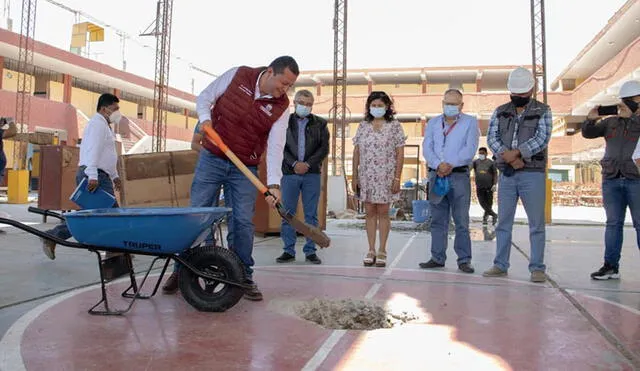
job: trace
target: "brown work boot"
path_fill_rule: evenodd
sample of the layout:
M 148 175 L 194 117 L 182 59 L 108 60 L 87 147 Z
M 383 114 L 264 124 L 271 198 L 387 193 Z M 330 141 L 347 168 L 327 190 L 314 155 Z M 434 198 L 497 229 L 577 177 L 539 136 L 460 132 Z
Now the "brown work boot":
M 42 249 L 44 253 L 49 259 L 54 260 L 55 260 L 55 253 L 56 243 L 50 240 L 45 239 L 41 239 L 42 243 Z
M 546 282 L 547 278 L 545 272 L 543 271 L 537 270 L 532 272 L 531 271 L 531 276 L 530 278 L 532 282 L 538 283 L 542 283 Z
M 245 290 L 244 298 L 248 300 L 255 301 L 261 301 L 263 300 L 263 296 L 260 290 L 258 288 L 256 283 L 250 280 L 245 280 L 244 284 L 252 286 L 250 288 Z
M 178 283 L 178 274 L 177 272 L 173 272 L 169 277 L 162 288 L 163 294 L 167 294 L 168 295 L 173 294 L 177 292 L 179 288 Z
M 486 277 L 502 277 L 507 276 L 507 272 L 502 270 L 498 267 L 494 265 L 489 269 L 484 272 L 483 271 L 483 276 Z

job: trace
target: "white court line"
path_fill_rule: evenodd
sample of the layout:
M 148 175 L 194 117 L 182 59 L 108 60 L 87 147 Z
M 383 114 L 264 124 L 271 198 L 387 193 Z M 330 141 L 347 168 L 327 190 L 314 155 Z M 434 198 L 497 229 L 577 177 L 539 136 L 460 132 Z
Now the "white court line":
M 636 309 L 620 303 L 607 299 L 583 293 L 577 289 L 570 290 L 565 290 L 573 295 L 578 295 L 586 297 L 593 300 L 610 304 L 617 307 L 628 311 L 633 314 L 640 316 L 640 311 Z
M 347 330 L 333 330 L 329 337 L 327 339 L 315 353 L 311 359 L 306 363 L 302 370 L 307 371 L 316 370 L 324 361 L 343 336 L 346 334 Z M 414 233 L 403 247 L 392 263 L 387 267 L 380 278 L 383 279 L 386 277 L 391 275 L 392 271 L 399 262 L 419 232 Z M 370 299 L 374 297 L 381 287 L 382 283 L 378 282 L 373 284 L 366 294 L 365 299 Z
M 93 289 L 101 285 L 95 285 L 72 291 L 57 297 L 42 304 L 33 309 L 22 316 L 11 326 L 0 341 L 0 370 L 7 371 L 26 371 L 25 365 L 21 353 L 21 342 L 24 332 L 31 323 L 43 313 L 55 305 L 74 296 Z
M 27 371 L 21 353 L 21 343 L 24 333 L 29 325 L 42 314 L 57 304 L 75 296 L 94 289 L 100 288 L 100 283 L 79 289 L 65 293 L 41 304 L 23 315 L 9 328 L 0 341 L 0 371 Z M 123 277 L 108 283 L 106 287 L 117 284 L 129 279 L 129 277 Z M 160 273 L 151 273 L 148 277 L 158 276 Z M 143 274 L 139 274 L 135 277 L 143 277 Z

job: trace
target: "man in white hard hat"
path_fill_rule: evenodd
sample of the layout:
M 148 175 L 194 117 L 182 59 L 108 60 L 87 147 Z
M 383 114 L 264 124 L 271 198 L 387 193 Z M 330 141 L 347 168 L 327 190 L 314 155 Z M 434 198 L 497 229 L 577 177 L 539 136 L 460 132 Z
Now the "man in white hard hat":
M 607 218 L 604 237 L 605 243 L 604 264 L 599 270 L 591 274 L 591 278 L 596 280 L 619 279 L 619 263 L 623 239 L 623 229 L 627 207 L 629 207 L 637 235 L 637 243 L 640 248 L 640 174 L 634 162 L 640 155 L 636 149 L 640 131 L 639 105 L 640 101 L 640 82 L 631 80 L 624 83 L 620 90 L 619 97 L 622 101 L 617 107 L 617 114 L 602 118 L 607 113 L 598 106 L 594 107 L 589 113 L 582 125 L 582 135 L 586 138 L 592 138 L 605 137 L 605 155 L 601 161 L 602 171 L 602 196 Z
M 531 72 L 520 66 L 511 72 L 508 79 L 508 88 L 511 93 L 511 101 L 498 107 L 493 114 L 490 121 L 487 142 L 492 151 L 496 156 L 496 166 L 500 171 L 498 193 L 498 224 L 496 228 L 496 254 L 493 266 L 482 274 L 486 277 L 499 277 L 508 275 L 513 223 L 518 200 L 522 201 L 528 220 L 529 225 L 531 250 L 529 268 L 532 282 L 545 282 L 546 278 L 544 261 L 545 239 L 545 230 L 544 209 L 546 192 L 545 181 L 545 172 L 547 164 L 547 147 L 552 133 L 552 114 L 549 106 L 532 98 L 535 81 Z

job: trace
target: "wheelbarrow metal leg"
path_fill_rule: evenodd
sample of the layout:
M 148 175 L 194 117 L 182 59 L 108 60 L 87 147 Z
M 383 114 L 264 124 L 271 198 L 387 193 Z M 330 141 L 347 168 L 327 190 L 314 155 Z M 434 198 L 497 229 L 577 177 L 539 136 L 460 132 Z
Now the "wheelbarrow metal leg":
M 125 312 L 119 311 L 111 311 L 109 307 L 108 299 L 103 271 L 102 270 L 102 258 L 99 251 L 92 250 L 97 256 L 100 276 L 101 286 L 101 292 L 102 296 L 101 300 L 88 310 L 88 313 L 94 315 L 121 315 Z M 98 310 L 94 309 L 104 303 L 104 310 Z
M 153 291 L 151 295 L 149 296 L 155 296 L 159 288 L 171 260 L 171 258 L 167 257 L 165 257 L 166 260 L 160 275 L 157 281 Z M 162 259 L 162 257 L 159 257 L 155 259 L 157 260 L 158 259 Z
M 138 288 L 137 283 L 133 269 L 133 267 L 131 264 L 131 272 L 130 276 L 131 284 L 122 294 L 123 297 L 133 299 L 149 299 L 155 295 L 162 279 L 167 268 L 169 259 L 168 259 L 164 266 L 159 278 L 156 283 L 154 289 L 151 294 L 147 295 L 142 294 L 141 291 L 143 286 L 158 260 L 165 259 L 165 257 L 156 257 L 152 262 L 146 272 Z M 133 288 L 133 293 L 128 292 Z

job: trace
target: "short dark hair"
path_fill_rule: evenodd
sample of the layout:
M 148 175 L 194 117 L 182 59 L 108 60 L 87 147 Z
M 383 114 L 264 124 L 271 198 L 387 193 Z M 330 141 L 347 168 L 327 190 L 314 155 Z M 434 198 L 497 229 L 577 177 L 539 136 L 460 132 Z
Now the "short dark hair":
M 486 147 L 481 147 L 477 150 L 480 151 L 488 152 Z
M 289 56 L 281 56 L 272 61 L 268 67 L 272 68 L 275 74 L 282 74 L 287 67 L 294 75 L 299 76 L 299 68 L 297 63 L 293 57 Z
M 107 107 L 115 103 L 119 103 L 119 98 L 113 94 L 108 93 L 104 93 L 99 97 L 96 111 L 98 111 L 103 107 Z
M 453 88 L 449 88 L 451 89 L 446 90 L 443 96 L 445 95 L 452 94 L 452 93 L 457 95 L 461 98 L 463 98 L 463 95 L 461 91 L 457 89 Z

